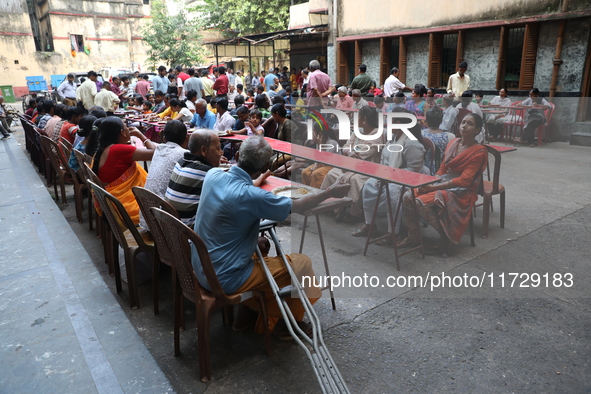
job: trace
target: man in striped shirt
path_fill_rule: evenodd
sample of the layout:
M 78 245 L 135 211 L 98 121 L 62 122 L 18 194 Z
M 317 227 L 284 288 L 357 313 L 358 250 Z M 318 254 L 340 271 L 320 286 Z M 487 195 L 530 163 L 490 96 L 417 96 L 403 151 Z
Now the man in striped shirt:
M 193 132 L 190 137 L 188 146 L 189 152 L 185 152 L 184 156 L 175 164 L 165 195 L 165 200 L 171 204 L 177 211 L 182 221 L 189 226 L 193 226 L 200 198 L 203 181 L 207 172 L 214 167 L 219 167 L 222 156 L 222 151 L 220 145 L 220 141 L 216 133 L 210 130 L 203 129 Z

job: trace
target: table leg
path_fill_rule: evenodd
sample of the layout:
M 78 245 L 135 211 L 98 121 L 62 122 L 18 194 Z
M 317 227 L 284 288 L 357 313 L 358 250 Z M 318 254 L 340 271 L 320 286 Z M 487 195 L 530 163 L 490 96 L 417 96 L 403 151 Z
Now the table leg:
M 305 234 L 307 226 L 308 215 L 304 215 L 304 221 L 302 230 L 302 234 L 300 244 L 299 253 L 301 254 L 303 250 L 304 241 L 305 237 Z
M 391 197 L 390 197 L 388 184 L 385 185 L 386 191 L 387 202 L 388 208 L 388 215 L 390 223 L 391 231 L 391 235 L 395 256 L 396 267 L 397 271 L 400 271 L 399 260 L 399 255 L 397 245 L 397 238 L 395 225 L 397 220 L 400 206 L 402 200 L 401 198 L 407 188 L 403 186 L 401 190 L 399 201 L 397 205 L 395 214 L 392 213 Z
M 320 219 L 318 214 L 315 214 L 316 221 L 319 234 L 319 237 L 321 248 L 325 270 L 327 277 L 330 277 L 329 267 L 328 264 L 325 247 L 323 239 L 323 236 L 320 223 Z M 336 306 L 334 294 L 333 290 L 329 287 L 329 292 L 331 299 L 332 306 L 333 310 L 336 310 Z
M 371 242 L 371 233 L 372 229 L 375 224 L 375 222 L 376 218 L 382 190 L 384 185 L 384 181 L 380 181 L 380 185 L 375 206 L 367 237 L 366 236 L 366 241 L 363 255 L 366 256 L 366 254 L 368 247 Z
M 412 201 L 414 213 L 416 218 L 417 226 L 420 230 L 420 218 L 417 207 L 416 202 L 415 189 L 411 188 L 412 197 Z M 423 241 L 421 231 L 418 232 L 420 246 L 419 244 L 421 254 L 423 259 L 425 258 Z M 414 247 L 413 250 L 415 249 Z

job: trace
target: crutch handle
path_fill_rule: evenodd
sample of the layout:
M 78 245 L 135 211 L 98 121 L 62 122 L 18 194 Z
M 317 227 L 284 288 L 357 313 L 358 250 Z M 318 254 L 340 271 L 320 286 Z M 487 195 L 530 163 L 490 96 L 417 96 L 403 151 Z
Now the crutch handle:
M 291 297 L 291 295 L 295 292 L 297 292 L 297 290 L 293 285 L 289 285 L 280 289 L 279 290 L 278 294 L 282 299 L 285 298 Z
M 265 219 L 260 222 L 260 231 L 265 231 L 271 228 L 276 226 L 279 223 L 276 221 Z

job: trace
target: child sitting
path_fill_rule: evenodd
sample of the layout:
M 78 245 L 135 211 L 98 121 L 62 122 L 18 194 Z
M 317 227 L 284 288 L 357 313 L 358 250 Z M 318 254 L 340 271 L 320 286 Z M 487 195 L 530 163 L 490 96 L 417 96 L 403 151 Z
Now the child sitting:
M 262 119 L 262 112 L 257 109 L 253 109 L 250 112 L 249 122 L 244 122 L 247 130 L 247 135 L 264 135 L 264 129 L 261 125 Z

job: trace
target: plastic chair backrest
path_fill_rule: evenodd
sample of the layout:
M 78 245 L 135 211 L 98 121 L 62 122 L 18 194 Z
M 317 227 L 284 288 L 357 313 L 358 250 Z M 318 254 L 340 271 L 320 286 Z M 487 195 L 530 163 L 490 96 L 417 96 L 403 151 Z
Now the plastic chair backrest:
M 432 174 L 436 172 L 438 168 L 435 168 L 435 161 L 436 147 L 434 143 L 429 138 L 423 137 L 423 146 L 425 147 L 426 151 L 424 157 L 424 161 L 425 159 L 424 165 L 428 167 Z M 426 159 L 428 155 L 429 157 L 429 152 L 431 152 L 430 157 L 431 161 L 426 163 Z
M 177 218 L 180 218 L 176 210 L 170 204 L 154 193 L 142 187 L 136 186 L 132 188 L 132 190 L 155 243 L 161 261 L 168 265 L 172 265 L 172 255 L 168 247 L 166 239 L 159 226 L 151 210 L 154 207 L 162 209 Z
M 491 153 L 495 160 L 493 174 L 493 185 L 492 194 L 494 195 L 499 193 L 500 172 L 501 162 L 501 155 L 499 151 L 488 145 L 484 145 L 490 155 Z
M 63 137 L 60 137 L 60 141 L 71 151 L 73 148 L 72 143 L 71 145 L 70 141 Z
M 104 189 L 92 181 L 87 182 L 92 187 L 95 197 L 108 221 L 112 231 L 120 245 L 125 249 L 129 249 L 130 245 L 128 244 L 124 233 L 127 229 L 132 233 L 133 237 L 139 246 L 146 246 L 135 225 L 129 216 L 126 210 L 118 199 Z
M 57 144 L 47 136 L 40 134 L 40 138 L 42 146 L 44 146 L 46 154 L 48 155 L 56 171 L 61 171 L 59 170 L 67 171 L 68 167 L 63 157 L 63 153 Z
M 184 292 L 191 293 L 197 293 L 194 286 L 198 286 L 200 293 L 207 290 L 203 289 L 196 280 L 191 261 L 191 251 L 190 242 L 194 245 L 199 256 L 200 261 L 211 291 L 216 299 L 227 302 L 230 300 L 223 290 L 213 267 L 209 254 L 205 245 L 199 236 L 191 229 L 184 224 L 178 219 L 163 210 L 155 207 L 151 209 L 166 239 L 174 262 L 175 271 Z

